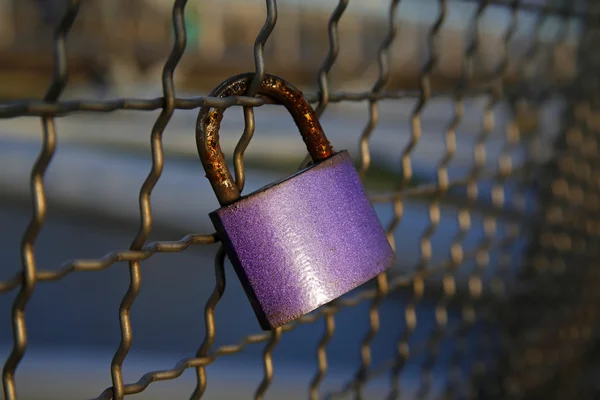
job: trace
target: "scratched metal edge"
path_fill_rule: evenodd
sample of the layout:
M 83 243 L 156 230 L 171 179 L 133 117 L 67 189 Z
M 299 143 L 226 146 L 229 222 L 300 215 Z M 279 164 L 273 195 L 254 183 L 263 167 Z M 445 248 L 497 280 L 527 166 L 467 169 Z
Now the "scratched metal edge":
M 271 329 L 269 322 L 265 317 L 265 313 L 264 311 L 256 299 L 256 295 L 253 289 L 245 275 L 244 270 L 238 266 L 241 264 L 238 256 L 231 242 L 225 232 L 221 219 L 216 211 L 209 213 L 209 216 L 217 232 L 217 236 L 226 248 L 226 253 L 229 258 L 234 269 L 244 289 L 246 295 L 252 306 L 254 312 L 262 329 L 267 330 Z

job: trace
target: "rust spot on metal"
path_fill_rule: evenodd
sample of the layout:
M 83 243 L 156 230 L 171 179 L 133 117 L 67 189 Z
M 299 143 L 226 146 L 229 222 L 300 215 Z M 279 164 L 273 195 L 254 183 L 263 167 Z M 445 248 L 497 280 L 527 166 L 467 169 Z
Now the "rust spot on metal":
M 275 103 L 283 105 L 292 116 L 301 134 L 310 155 L 315 162 L 323 160 L 333 155 L 334 151 L 323 130 L 316 114 L 300 90 L 279 77 L 267 74 L 264 79 L 257 94 L 267 97 Z M 196 129 L 196 139 L 199 155 L 205 170 L 206 174 L 221 205 L 226 205 L 235 201 L 240 197 L 240 193 L 233 181 L 232 175 L 227 167 L 224 156 L 219 144 L 219 130 L 224 110 L 210 107 L 203 107 L 199 112 Z M 245 94 L 255 73 L 247 73 L 232 77 L 220 84 L 209 96 L 216 97 L 240 96 Z

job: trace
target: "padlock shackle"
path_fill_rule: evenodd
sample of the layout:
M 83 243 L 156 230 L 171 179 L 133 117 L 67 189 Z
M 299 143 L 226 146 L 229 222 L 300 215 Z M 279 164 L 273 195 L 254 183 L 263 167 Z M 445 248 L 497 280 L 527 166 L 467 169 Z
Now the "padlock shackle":
M 211 107 L 202 107 L 198 115 L 196 126 L 196 140 L 198 152 L 207 177 L 221 206 L 229 205 L 239 199 L 241 195 L 226 164 L 219 142 L 219 133 L 220 123 L 223 117 L 224 109 Z M 334 150 L 326 137 L 316 114 L 303 95 L 301 91 L 281 78 L 266 73 L 257 94 L 267 97 L 276 103 L 283 105 L 292 116 L 301 134 L 310 155 L 315 162 L 323 160 L 333 155 Z M 212 97 L 218 97 L 241 96 L 245 94 L 251 83 L 254 73 L 244 73 L 230 78 L 223 82 L 208 95 Z

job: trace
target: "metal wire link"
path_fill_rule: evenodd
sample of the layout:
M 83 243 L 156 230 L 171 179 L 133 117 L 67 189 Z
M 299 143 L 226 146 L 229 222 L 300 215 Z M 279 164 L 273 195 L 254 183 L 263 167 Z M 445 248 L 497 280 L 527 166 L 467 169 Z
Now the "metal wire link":
M 320 93 L 319 102 L 315 110 L 316 115 L 321 118 L 330 101 L 328 75 L 336 60 L 339 52 L 338 35 L 338 25 L 348 5 L 349 0 L 340 0 L 329 20 L 328 25 L 329 51 L 325 59 L 318 72 L 318 85 Z M 312 400 L 319 399 L 319 388 L 326 375 L 328 366 L 326 349 L 335 332 L 335 327 L 334 314 L 329 314 L 324 317 L 324 332 L 317 347 L 317 370 L 310 384 L 309 395 Z M 303 165 L 310 161 L 310 155 L 306 155 Z M 329 304 L 335 307 L 336 303 L 335 300 Z
M 175 39 L 171 53 L 165 64 L 162 75 L 162 81 L 163 95 L 165 99 L 165 105 L 153 126 L 150 139 L 152 152 L 152 167 L 141 188 L 139 197 L 140 225 L 138 232 L 131 245 L 130 250 L 140 250 L 150 234 L 152 227 L 152 217 L 150 199 L 152 191 L 158 182 L 162 173 L 164 165 L 164 153 L 162 139 L 164 131 L 174 112 L 175 90 L 173 78 L 175 69 L 183 54 L 186 44 L 186 33 L 184 19 L 184 10 L 187 0 L 176 0 L 173 7 L 172 17 Z M 141 264 L 138 260 L 129 262 L 130 278 L 129 288 L 124 296 L 119 309 L 119 316 L 121 332 L 121 341 L 119 347 L 115 353 L 111 365 L 111 374 L 113 385 L 113 399 L 118 400 L 123 399 L 125 395 L 122 374 L 122 365 L 132 345 L 133 335 L 130 318 L 130 311 L 141 288 Z
M 35 256 L 34 252 L 35 242 L 43 226 L 47 213 L 45 191 L 43 178 L 55 152 L 56 146 L 56 131 L 53 117 L 45 116 L 42 120 L 43 137 L 42 148 L 34 165 L 31 174 L 31 191 L 33 207 L 31 220 L 22 238 L 21 247 L 22 276 L 20 289 L 13 303 L 12 312 L 13 348 L 3 367 L 2 377 L 4 396 L 6 400 L 13 400 L 17 398 L 17 390 L 15 382 L 15 372 L 24 355 L 27 347 L 27 334 L 25 316 L 25 308 L 34 291 L 37 281 Z M 44 97 L 45 101 L 52 102 L 58 99 L 67 82 L 67 61 L 65 44 L 67 36 L 75 20 L 80 5 L 79 1 L 71 1 L 67 10 L 55 32 L 54 39 L 54 55 L 55 67 L 53 79 Z
M 71 0 L 54 35 L 54 76 L 43 100 L 0 102 L 0 119 L 39 117 L 42 122 L 42 145 L 31 174 L 32 216 L 21 242 L 21 267 L 16 274 L 0 282 L 0 294 L 16 292 L 12 308 L 13 349 L 5 361 L 2 378 L 5 399 L 17 400 L 16 372 L 28 346 L 25 311 L 38 283 L 59 281 L 75 272 L 95 273 L 126 260 L 130 282 L 119 307 L 120 341 L 110 365 L 111 384 L 95 399 L 121 399 L 144 391 L 153 383 L 176 379 L 189 369 L 194 371 L 196 384 L 189 398 L 202 399 L 210 382 L 206 369 L 218 359 L 244 351 L 249 346 L 262 346 L 262 379 L 255 383 L 254 399 L 265 399 L 278 384 L 274 359 L 289 332 L 304 324 L 322 324 L 315 351 L 314 373 L 305 386 L 310 399 L 373 398 L 371 383 L 377 382 L 386 399 L 415 398 L 582 398 L 587 393 L 581 378 L 598 337 L 598 297 L 595 289 L 600 280 L 596 265 L 600 255 L 600 189 L 598 153 L 600 137 L 600 60 L 593 54 L 599 43 L 600 9 L 596 0 L 585 2 L 531 2 L 523 0 L 439 0 L 423 34 L 427 59 L 414 72 L 417 90 L 393 82 L 396 51 L 410 41 L 399 29 L 406 20 L 400 0 L 386 2 L 386 21 L 376 55 L 377 77 L 370 91 L 334 92 L 330 80 L 341 46 L 346 43 L 337 25 L 348 18 L 349 0 L 338 0 L 327 22 L 328 50 L 315 78 L 318 92 L 306 95 L 320 119 L 332 103 L 366 102 L 369 114 L 359 136 L 359 171 L 363 179 L 377 172 L 376 133 L 386 121 L 384 104 L 412 104 L 404 125 L 394 121 L 407 140 L 398 152 L 394 189 L 368 192 L 375 207 L 388 207 L 388 218 L 382 222 L 401 264 L 380 275 L 368 285 L 276 330 L 246 336 L 239 342 L 218 345 L 217 307 L 227 290 L 224 248 L 219 244 L 214 259 L 214 284 L 204 306 L 204 335 L 194 352 L 170 368 L 146 373 L 134 382 L 124 382 L 123 366 L 136 336 L 129 314 L 142 288 L 142 265 L 158 253 L 174 253 L 219 242 L 215 232 L 188 234 L 178 240 L 149 242 L 154 220 L 150 198 L 162 175 L 164 164 L 163 134 L 177 109 L 244 107 L 244 129 L 233 153 L 236 186 L 242 191 L 246 180 L 244 154 L 255 132 L 254 108 L 269 102 L 254 95 L 269 67 L 265 47 L 278 21 L 277 0 L 265 0 L 264 23 L 254 41 L 255 76 L 245 96 L 180 98 L 175 94 L 174 73 L 186 49 L 185 0 L 174 0 L 172 11 L 173 45 L 162 71 L 162 97 L 141 99 L 59 100 L 67 81 L 66 39 L 80 9 L 79 1 Z M 139 228 L 128 249 L 111 251 L 100 257 L 69 260 L 52 269 L 38 269 L 34 249 L 47 214 L 44 177 L 56 149 L 55 119 L 83 112 L 108 113 L 119 110 L 135 112 L 161 110 L 150 133 L 151 167 L 139 191 Z M 329 346 L 359 324 L 366 321 L 360 343 L 345 350 L 359 354 L 359 364 L 352 366 L 339 387 L 326 390 L 333 358 Z M 446 27 L 453 6 L 474 11 L 463 31 L 464 49 L 451 51 L 462 66 L 449 79 L 444 73 Z M 417 158 L 422 145 L 436 133 L 428 121 L 427 109 L 440 103 L 449 109 L 438 130 L 443 151 L 429 158 L 433 179 L 420 181 Z M 572 45 L 571 23 L 580 27 L 576 76 L 559 81 L 553 71 L 562 66 L 557 51 Z M 422 226 L 409 226 L 419 244 L 415 266 L 404 261 L 404 230 L 416 205 L 422 215 Z M 545 132 L 543 111 L 558 98 L 563 102 L 557 137 Z M 489 72 L 479 58 L 488 49 L 484 38 L 495 35 L 500 44 Z M 462 143 L 473 143 L 472 161 L 455 176 Z M 486 13 L 501 10 L 506 19 L 500 30 L 487 30 Z M 386 344 L 387 356 L 377 360 L 377 347 L 392 326 L 399 330 Z M 475 132 L 468 122 L 478 100 L 484 100 Z M 536 17 L 524 46 L 519 31 L 531 16 Z M 351 327 L 337 314 L 355 312 Z M 436 240 L 445 234 L 447 248 L 439 247 Z M 525 48 L 523 55 L 513 55 L 513 47 Z M 398 305 L 390 317 L 387 301 Z M 553 35 L 548 35 L 550 22 L 557 25 Z M 526 242 L 524 255 L 515 254 Z M 365 309 L 346 310 L 364 303 Z M 456 228 L 444 229 L 450 219 Z M 540 150 L 551 150 L 546 158 Z
M 205 320 L 205 335 L 204 340 L 201 345 L 196 354 L 196 358 L 203 358 L 207 356 L 214 342 L 216 335 L 216 331 L 214 319 L 215 309 L 225 290 L 226 283 L 224 267 L 225 253 L 223 246 L 220 246 L 215 258 L 215 287 L 205 306 L 204 318 Z M 197 399 L 201 398 L 206 388 L 207 383 L 206 374 L 204 366 L 199 366 L 196 368 L 197 380 L 197 384 L 195 389 L 191 396 L 191 399 Z
M 362 398 L 362 387 L 367 377 L 371 363 L 371 343 L 375 338 L 379 330 L 379 315 L 378 308 L 389 291 L 387 272 L 383 272 L 376 279 L 377 294 L 369 306 L 369 328 L 362 341 L 360 349 L 361 359 L 361 363 L 355 375 L 356 383 L 354 386 L 354 394 L 357 399 Z M 397 18 L 396 12 L 399 2 L 398 0 L 391 0 L 389 8 L 388 19 L 388 30 L 379 48 L 378 55 L 378 61 L 379 75 L 377 80 L 372 88 L 372 92 L 379 92 L 385 88 L 389 81 L 390 77 L 390 47 L 396 38 L 398 29 Z M 370 165 L 371 158 L 369 148 L 369 140 L 378 123 L 379 117 L 378 106 L 375 100 L 369 101 L 369 120 L 362 133 L 360 139 L 360 150 L 361 162 L 359 173 L 364 177 Z
M 456 267 L 451 261 L 448 265 L 448 271 L 444 275 L 443 281 L 444 293 L 435 308 L 436 326 L 429 335 L 427 355 L 421 369 L 421 386 L 417 393 L 417 398 L 424 399 L 429 395 L 432 383 L 431 370 L 435 366 L 438 350 L 438 345 L 445 333 L 448 317 L 447 305 L 455 293 L 455 279 L 452 274 Z M 447 192 L 448 174 L 447 167 L 454 157 L 455 149 L 455 140 L 454 123 L 460 120 L 455 115 L 446 134 L 446 151 L 437 169 L 437 188 L 429 207 L 429 224 L 421 238 L 421 260 L 419 268 L 423 270 L 428 269 L 432 254 L 431 238 L 435 233 L 440 222 L 440 202 Z M 429 59 L 423 70 L 422 85 L 430 93 L 431 87 L 429 76 L 437 65 L 439 57 L 436 42 L 447 13 L 447 3 L 442 0 L 438 4 L 439 14 L 429 33 L 428 42 Z

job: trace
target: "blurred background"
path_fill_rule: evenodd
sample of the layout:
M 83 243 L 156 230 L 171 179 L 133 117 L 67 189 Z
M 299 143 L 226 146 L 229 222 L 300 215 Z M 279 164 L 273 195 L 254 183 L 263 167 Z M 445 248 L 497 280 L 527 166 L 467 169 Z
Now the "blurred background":
M 98 258 L 111 251 L 127 249 L 139 226 L 138 192 L 151 167 L 149 134 L 160 110 L 75 114 L 56 119 L 58 149 L 45 177 L 49 216 L 35 246 L 38 269 L 53 270 L 75 258 Z M 91 398 L 112 385 L 109 366 L 120 339 L 118 308 L 130 282 L 127 262 L 118 262 L 100 272 L 76 272 L 54 283 L 39 283 L 27 307 L 28 350 L 16 376 L 22 399 Z M 67 41 L 69 80 L 61 99 L 161 98 L 161 72 L 173 42 L 172 2 L 157 0 L 84 2 Z M 494 124 L 485 137 L 483 169 L 493 175 L 507 156 L 515 171 L 529 159 L 541 164 L 551 153 L 548 145 L 559 132 L 564 97 L 551 95 L 534 104 L 522 99 L 517 89 L 524 76 L 538 92 L 553 85 L 566 85 L 576 77 L 577 46 L 582 28 L 578 19 L 548 15 L 539 25 L 537 13 L 519 8 L 516 29 L 507 46 L 509 62 L 504 75 L 505 95 L 492 109 Z M 148 371 L 170 368 L 181 358 L 194 355 L 205 336 L 203 308 L 215 284 L 213 261 L 218 245 L 202 245 L 174 254 L 158 253 L 142 263 L 142 285 L 131 311 L 133 345 L 123 367 L 125 383 L 135 381 Z M 379 102 L 379 121 L 368 143 L 371 163 L 364 182 L 374 196 L 391 192 L 402 177 L 401 153 L 412 142 L 411 115 L 417 106 L 420 71 L 430 56 L 427 35 L 440 10 L 437 1 L 403 0 L 397 10 L 398 34 L 390 48 L 391 78 L 387 90 L 408 95 Z M 254 69 L 253 44 L 266 16 L 263 0 L 193 0 L 186 6 L 187 48 L 174 76 L 178 98 L 205 95 L 226 77 Z M 470 228 L 458 238 L 466 195 L 464 188 L 451 189 L 441 203 L 440 219 L 431 232 L 431 196 L 415 196 L 402 201 L 402 218 L 394 233 L 398 263 L 389 274 L 399 276 L 445 263 L 459 240 L 465 253 L 476 251 L 485 239 L 490 214 L 496 223 L 492 235 L 502 239 L 523 223 L 523 215 L 492 207 L 492 191 L 499 183 L 491 177 L 479 179 L 477 200 L 469 205 Z M 177 110 L 164 132 L 165 170 L 151 197 L 154 227 L 149 240 L 176 240 L 187 234 L 213 232 L 207 213 L 219 207 L 201 168 L 195 147 L 194 128 L 198 110 Z M 65 2 L 49 0 L 0 0 L 0 103 L 42 98 L 53 76 L 53 31 L 65 10 Z M 29 174 L 41 144 L 40 117 L 0 119 L 0 240 L 3 258 L 0 268 L 0 282 L 11 278 L 21 267 L 19 244 L 31 214 Z M 317 71 L 329 52 L 327 24 L 337 0 L 278 1 L 278 22 L 265 48 L 266 71 L 283 77 L 308 93 L 317 92 Z M 330 92 L 369 92 L 378 77 L 377 53 L 388 28 L 389 1 L 351 1 L 339 25 L 340 54 L 329 75 Z M 245 155 L 246 194 L 297 169 L 305 153 L 293 122 L 279 106 L 256 107 L 256 134 Z M 275 376 L 267 398 L 306 398 L 308 384 L 316 371 L 316 348 L 325 328 L 321 319 L 283 335 L 273 354 Z M 412 173 L 409 188 L 437 184 L 437 168 L 449 152 L 448 131 L 456 111 L 453 96 L 433 96 L 420 114 L 422 134 L 410 154 Z M 464 73 L 464 56 L 477 3 L 450 0 L 437 45 L 438 62 L 430 78 L 434 92 L 452 91 Z M 360 344 L 369 330 L 368 301 L 335 314 L 336 333 L 327 348 L 329 372 L 322 386 L 323 393 L 343 388 L 360 367 Z M 247 398 L 263 377 L 263 343 L 250 345 L 241 353 L 220 358 L 208 368 L 207 398 Z M 486 89 L 503 58 L 504 36 L 512 19 L 508 6 L 489 5 L 478 19 L 479 41 L 469 82 L 472 89 Z M 240 343 L 246 335 L 260 331 L 237 278 L 226 262 L 227 289 L 216 309 L 216 347 Z M 455 266 L 458 298 L 468 296 L 469 277 L 479 273 L 487 283 L 500 275 L 506 283 L 517 273 L 529 238 L 521 234 L 507 246 L 490 248 L 484 269 L 474 256 Z M 448 164 L 449 180 L 463 180 L 472 169 L 489 94 L 466 97 L 463 116 L 456 128 L 456 148 Z M 370 119 L 368 101 L 330 103 L 322 119 L 325 131 L 336 149 L 348 149 L 359 164 L 360 138 Z M 412 291 L 392 293 L 380 304 L 380 330 L 371 342 L 371 363 L 376 366 L 396 357 L 398 340 L 406 330 L 404 310 Z M 436 305 L 443 290 L 442 274 L 431 274 L 425 297 L 418 303 L 418 324 L 409 341 L 416 348 L 425 347 L 436 327 Z M 438 342 L 437 364 L 432 368 L 433 396 L 447 384 L 447 369 L 459 341 L 487 328 L 493 337 L 494 328 L 482 323 L 460 338 L 449 335 Z M 193 369 L 176 380 L 152 384 L 139 398 L 187 398 L 196 384 Z M 536 204 L 534 189 L 512 175 L 502 181 L 505 205 L 519 201 L 524 215 L 532 214 Z M 222 146 L 229 159 L 244 127 L 241 107 L 228 109 L 221 130 Z M 12 344 L 10 310 L 16 291 L 0 294 L 0 360 L 9 354 Z M 427 352 L 416 352 L 400 375 L 408 397 L 420 387 Z M 371 381 L 365 398 L 381 398 L 388 391 L 388 375 Z M 394 204 L 382 202 L 375 207 L 385 227 L 394 219 Z M 474 345 L 464 351 L 465 368 L 483 356 Z M 449 321 L 461 320 L 460 301 L 448 305 Z M 510 141 L 510 125 L 517 122 L 524 140 Z M 430 238 L 431 254 L 423 247 L 422 236 Z M 537 45 L 534 58 L 527 51 Z
M 73 27 L 69 42 L 70 91 L 81 90 L 109 90 L 132 95 L 141 87 L 145 90 L 159 89 L 161 69 L 172 43 L 171 4 L 163 1 L 137 0 L 123 2 L 107 0 L 83 6 Z M 176 70 L 179 90 L 193 92 L 209 90 L 224 77 L 253 68 L 253 46 L 256 34 L 264 22 L 264 5 L 261 1 L 210 0 L 186 5 L 187 46 L 185 56 Z M 44 93 L 53 67 L 51 42 L 53 29 L 60 20 L 66 3 L 59 0 L 3 1 L 1 3 L 2 33 L 0 41 L 1 75 L 4 83 L 0 95 L 5 99 L 38 98 Z M 311 86 L 316 83 L 315 74 L 328 51 L 327 21 L 337 2 L 283 0 L 278 4 L 279 21 L 265 49 L 265 56 L 273 73 L 285 76 L 299 85 Z M 331 73 L 333 83 L 344 84 L 344 89 L 360 86 L 369 87 L 377 73 L 376 55 L 387 28 L 388 1 L 377 0 L 368 2 L 350 2 L 339 25 L 339 34 L 342 41 L 339 57 Z M 398 39 L 391 45 L 392 77 L 388 90 L 417 89 L 419 70 L 427 57 L 427 33 L 438 14 L 438 2 L 410 0 L 400 5 Z M 476 7 L 473 2 L 452 1 L 442 28 L 437 52 L 439 59 L 434 76 L 436 89 L 455 83 L 461 72 L 469 22 Z M 578 29 L 577 23 L 548 15 L 537 39 L 546 50 L 539 53 L 559 81 L 574 76 L 574 35 Z M 491 4 L 479 19 L 479 50 L 474 54 L 473 83 L 480 81 L 496 67 L 502 54 L 503 37 L 510 19 L 510 7 Z M 511 58 L 522 57 L 530 44 L 536 13 L 522 11 L 508 47 Z M 566 23 L 567 34 L 556 44 L 557 31 Z M 507 76 L 514 78 L 520 63 L 511 63 Z M 538 0 L 525 3 L 542 6 L 548 2 Z

